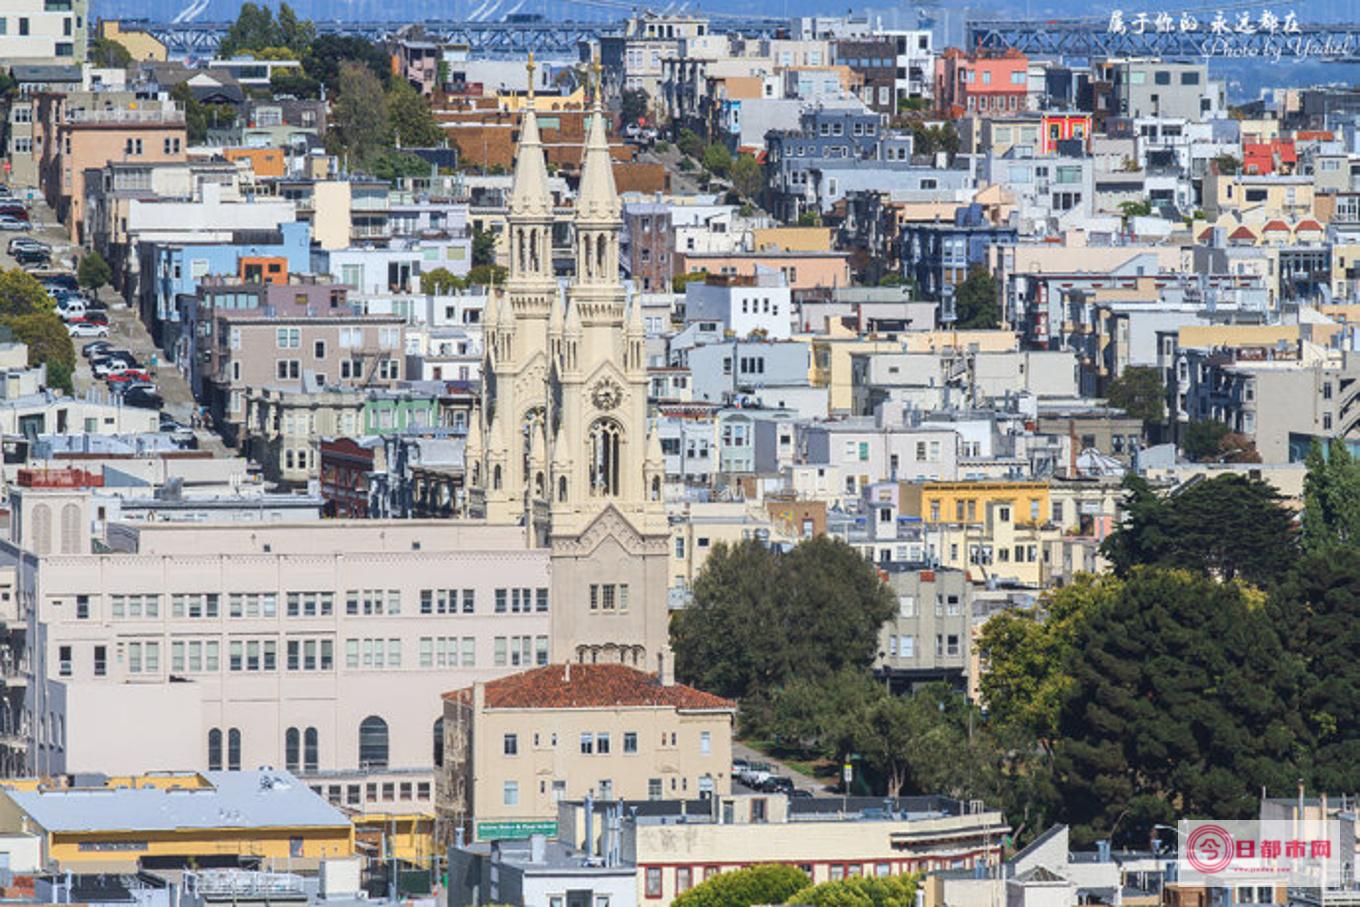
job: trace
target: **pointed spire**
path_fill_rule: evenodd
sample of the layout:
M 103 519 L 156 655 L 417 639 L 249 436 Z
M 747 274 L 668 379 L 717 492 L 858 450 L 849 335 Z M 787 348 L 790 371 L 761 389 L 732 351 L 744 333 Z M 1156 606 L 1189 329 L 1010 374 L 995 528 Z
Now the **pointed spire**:
M 645 336 L 645 324 L 642 312 L 642 303 L 640 295 L 635 293 L 632 297 L 629 307 L 626 327 L 629 335 L 640 338 Z
M 569 336 L 580 336 L 582 332 L 582 324 L 579 312 L 579 307 L 575 304 L 571 304 L 567 310 L 565 326 L 565 334 Z
M 509 206 L 509 213 L 512 218 L 517 216 L 550 217 L 552 210 L 551 198 L 548 189 L 548 177 L 536 114 L 534 79 L 536 64 L 531 52 L 527 65 L 529 86 L 527 99 L 522 118 L 521 134 L 516 156 L 513 186 Z
M 576 213 L 577 220 L 604 222 L 617 221 L 622 215 L 614 179 L 608 141 L 606 120 L 602 102 L 603 89 L 599 77 L 601 68 L 598 57 L 591 66 L 597 78 L 592 111 L 592 117 L 584 153 L 579 195 Z
M 653 422 L 649 427 L 646 447 L 645 462 L 647 466 L 660 467 L 665 463 L 660 442 L 658 426 Z
M 559 293 L 554 293 L 550 307 L 549 328 L 548 328 L 550 335 L 560 336 L 563 331 L 565 314 L 564 309 L 564 303 Z
M 485 338 L 498 327 L 500 309 L 499 295 L 491 291 L 487 297 L 487 301 L 484 307 L 483 320 L 483 333 Z

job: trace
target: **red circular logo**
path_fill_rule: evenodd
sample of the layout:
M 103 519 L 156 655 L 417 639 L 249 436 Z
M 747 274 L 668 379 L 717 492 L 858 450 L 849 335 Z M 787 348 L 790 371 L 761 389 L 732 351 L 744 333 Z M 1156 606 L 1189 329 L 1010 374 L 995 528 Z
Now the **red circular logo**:
M 1223 826 L 1212 824 L 1198 826 L 1186 838 L 1186 858 L 1191 867 L 1200 873 L 1215 874 L 1227 869 L 1234 857 L 1234 842 L 1230 833 Z

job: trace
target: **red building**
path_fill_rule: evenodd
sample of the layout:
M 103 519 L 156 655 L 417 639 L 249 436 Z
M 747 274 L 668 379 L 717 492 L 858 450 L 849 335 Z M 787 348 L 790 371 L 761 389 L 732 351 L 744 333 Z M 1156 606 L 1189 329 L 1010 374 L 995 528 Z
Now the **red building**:
M 998 54 L 977 53 L 969 54 L 956 48 L 948 48 L 937 58 L 935 68 L 935 98 L 938 112 L 944 116 L 955 118 L 973 113 L 1011 113 L 1027 110 L 1028 76 L 1028 57 L 1014 48 Z
M 1089 151 L 1090 138 L 1092 130 L 1092 115 L 1088 113 L 1065 113 L 1056 112 L 1042 114 L 1041 132 L 1038 152 L 1045 155 L 1055 153 L 1059 141 L 1080 140 L 1084 150 Z
M 347 437 L 320 441 L 320 488 L 323 499 L 323 513 L 326 517 L 363 519 L 369 517 L 369 481 L 375 465 L 375 448 Z
M 1243 154 L 1242 173 L 1252 175 L 1268 175 L 1272 174 L 1289 175 L 1294 173 L 1297 165 L 1297 154 L 1293 140 L 1283 139 L 1275 139 L 1270 141 L 1257 143 L 1243 142 Z

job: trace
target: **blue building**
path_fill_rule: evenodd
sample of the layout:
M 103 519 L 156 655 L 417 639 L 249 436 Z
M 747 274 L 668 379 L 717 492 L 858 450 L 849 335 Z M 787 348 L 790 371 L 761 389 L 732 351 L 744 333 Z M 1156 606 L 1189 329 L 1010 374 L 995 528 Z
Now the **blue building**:
M 139 247 L 140 278 L 138 303 L 142 320 L 148 326 L 158 346 L 173 358 L 179 337 L 180 313 L 177 301 L 179 297 L 197 295 L 200 280 L 208 275 L 238 276 L 241 258 L 286 258 L 288 273 L 307 273 L 310 269 L 311 225 L 301 222 L 282 223 L 277 230 L 234 231 L 230 241 L 211 243 L 148 242 Z
M 830 165 L 846 165 L 852 162 L 875 162 L 887 170 L 910 168 L 914 142 L 909 134 L 894 133 L 884 126 L 883 117 L 858 103 L 832 105 L 820 104 L 803 111 L 798 130 L 773 130 L 766 134 L 768 194 L 768 209 L 786 222 L 795 220 L 806 206 L 812 172 Z
M 947 323 L 955 320 L 954 293 L 957 285 L 965 280 L 972 267 L 986 264 L 989 246 L 999 244 L 1015 244 L 1018 230 L 1012 226 L 994 224 L 986 220 L 980 205 L 972 204 L 957 209 L 952 223 L 911 223 L 903 226 L 899 238 L 899 256 L 902 263 L 902 274 L 914 277 L 921 299 L 940 302 L 940 321 Z

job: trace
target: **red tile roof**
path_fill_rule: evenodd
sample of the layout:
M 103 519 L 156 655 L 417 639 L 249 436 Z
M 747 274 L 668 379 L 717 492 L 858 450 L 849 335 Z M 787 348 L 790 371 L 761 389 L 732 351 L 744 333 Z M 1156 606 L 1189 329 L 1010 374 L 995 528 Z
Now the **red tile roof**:
M 1255 234 L 1247 227 L 1243 225 L 1234 230 L 1228 237 L 1230 239 L 1256 239 Z
M 1207 241 L 1212 239 L 1214 234 L 1214 227 L 1207 227 L 1198 234 L 1198 239 L 1202 241 Z
M 1289 227 L 1285 222 L 1279 219 L 1272 219 L 1264 225 L 1263 232 L 1289 232 Z
M 550 665 L 501 678 L 484 684 L 484 701 L 487 708 L 514 709 L 642 707 L 667 707 L 684 710 L 736 710 L 736 702 L 681 684 L 662 685 L 655 675 L 620 664 L 593 664 L 573 663 L 568 665 Z M 446 693 L 443 698 L 468 701 L 470 691 L 465 689 Z
M 1322 231 L 1323 229 L 1319 222 L 1312 219 L 1305 219 L 1296 224 L 1296 231 Z

